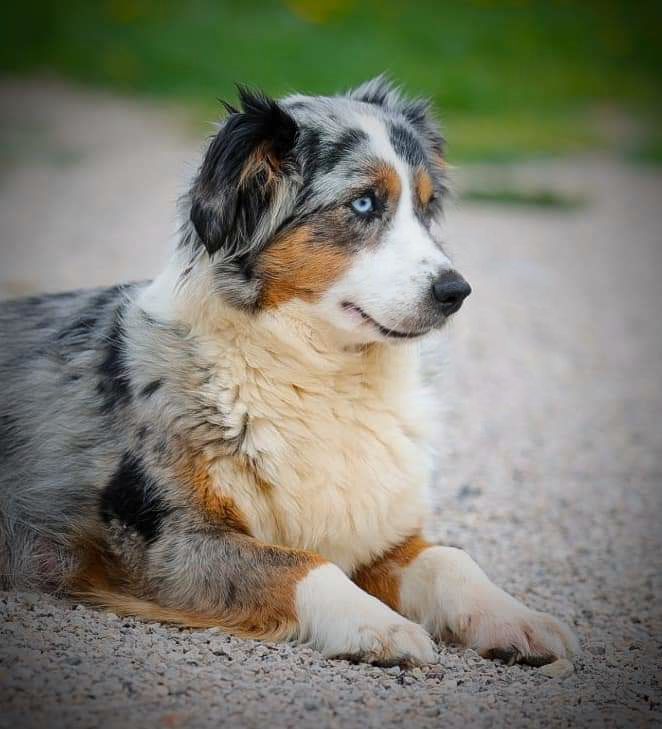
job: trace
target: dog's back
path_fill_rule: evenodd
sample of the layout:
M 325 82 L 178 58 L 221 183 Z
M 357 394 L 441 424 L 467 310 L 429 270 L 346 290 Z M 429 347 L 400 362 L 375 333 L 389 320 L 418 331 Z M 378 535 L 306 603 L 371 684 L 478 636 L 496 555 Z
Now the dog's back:
M 0 476 L 0 581 L 6 585 L 27 587 L 45 585 L 57 588 L 75 566 L 71 541 L 85 538 L 86 525 L 97 519 L 98 488 L 105 483 L 121 448 L 121 434 L 108 432 L 114 428 L 112 401 L 123 396 L 118 356 L 118 334 L 123 308 L 133 287 L 115 287 L 19 299 L 0 304 L 0 381 L 4 390 L 0 404 L 0 456 L 3 466 Z

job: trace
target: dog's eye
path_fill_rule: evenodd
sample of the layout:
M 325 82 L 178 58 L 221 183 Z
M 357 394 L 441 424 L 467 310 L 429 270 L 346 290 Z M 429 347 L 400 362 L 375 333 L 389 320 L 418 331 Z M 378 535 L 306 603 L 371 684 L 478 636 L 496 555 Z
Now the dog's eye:
M 351 203 L 352 209 L 358 214 L 363 216 L 368 215 L 374 212 L 375 208 L 374 198 L 370 195 L 366 195 L 355 199 Z

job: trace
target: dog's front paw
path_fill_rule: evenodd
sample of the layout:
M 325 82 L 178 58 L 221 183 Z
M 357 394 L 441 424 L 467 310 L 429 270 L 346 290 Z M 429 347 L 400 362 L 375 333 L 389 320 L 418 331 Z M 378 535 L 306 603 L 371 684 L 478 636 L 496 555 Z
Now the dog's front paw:
M 300 625 L 299 640 L 315 648 L 328 657 L 340 658 L 371 663 L 378 665 L 422 665 L 434 662 L 436 653 L 434 643 L 428 634 L 421 626 L 406 619 L 372 596 L 364 592 L 353 583 L 334 565 L 325 565 L 312 571 L 299 585 L 297 597 L 297 611 Z
M 361 661 L 381 666 L 402 665 L 426 665 L 435 661 L 435 649 L 434 644 L 427 632 L 419 625 L 402 618 L 386 608 L 391 613 L 373 617 L 373 623 L 349 628 L 344 639 L 347 650 L 337 649 L 333 657 L 340 657 L 355 661 Z
M 561 658 L 567 658 L 579 652 L 578 642 L 569 627 L 559 620 L 548 614 L 531 610 L 511 596 L 497 588 L 493 588 L 477 599 L 476 603 L 468 613 L 459 616 L 453 628 L 453 633 L 466 645 L 474 649 L 483 657 L 501 659 L 511 665 L 517 661 L 533 665 L 542 665 Z
M 483 656 L 541 665 L 579 652 L 577 640 L 567 626 L 553 617 L 530 609 L 492 583 L 486 575 L 464 551 L 453 547 L 433 546 L 424 551 L 404 574 L 401 587 L 401 601 L 404 613 L 426 626 L 435 637 L 456 641 L 474 649 Z

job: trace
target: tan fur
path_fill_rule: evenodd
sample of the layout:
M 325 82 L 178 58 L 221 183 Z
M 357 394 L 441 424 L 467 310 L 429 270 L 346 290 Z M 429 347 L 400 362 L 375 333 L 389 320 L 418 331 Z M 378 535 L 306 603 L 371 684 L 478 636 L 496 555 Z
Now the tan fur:
M 240 637 L 270 640 L 286 640 L 295 635 L 297 629 L 296 594 L 298 584 L 314 569 L 326 563 L 320 556 L 309 552 L 290 550 L 268 545 L 261 545 L 264 550 L 287 552 L 296 557 L 295 563 L 287 570 L 280 569 L 272 574 L 265 573 L 265 580 L 252 605 L 243 609 L 227 610 L 220 614 L 165 607 L 150 599 L 140 595 L 139 588 L 120 567 L 112 557 L 99 548 L 87 547 L 85 563 L 70 587 L 71 594 L 88 603 L 122 615 L 198 628 L 217 627 Z
M 273 185 L 280 173 L 280 163 L 278 158 L 267 144 L 262 144 L 251 154 L 241 173 L 239 180 L 239 185 L 243 186 L 247 180 L 260 172 L 265 172 L 265 185 Z
M 424 168 L 419 167 L 415 174 L 415 182 L 416 194 L 420 205 L 424 208 L 427 206 L 434 192 L 432 180 L 429 173 Z
M 430 458 L 428 446 L 435 423 L 427 390 L 421 385 L 416 343 L 396 347 L 378 344 L 364 349 L 338 349 L 334 333 L 311 315 L 310 305 L 295 299 L 254 317 L 226 306 L 211 306 L 203 291 L 187 291 L 173 297 L 165 277 L 147 291 L 140 305 L 156 319 L 188 321 L 191 340 L 198 343 L 196 356 L 212 376 L 205 388 L 210 406 L 217 407 L 219 393 L 229 393 L 224 401 L 224 428 L 239 433 L 245 422 L 245 435 L 238 453 L 209 462 L 209 474 L 215 490 L 230 496 L 247 522 L 248 532 L 261 542 L 314 551 L 350 573 L 423 527 Z
M 201 457 L 192 457 L 186 461 L 184 466 L 181 470 L 180 475 L 182 482 L 189 484 L 202 511 L 211 521 L 222 524 L 242 534 L 249 534 L 249 530 L 245 519 L 232 498 L 230 497 L 214 483 L 210 472 L 209 463 Z
M 431 545 L 423 537 L 417 534 L 407 539 L 370 564 L 360 568 L 352 577 L 358 586 L 384 602 L 395 610 L 400 610 L 400 588 L 402 571 L 424 550 Z
M 374 179 L 374 187 L 385 196 L 393 207 L 397 206 L 402 187 L 400 177 L 396 169 L 390 163 L 382 162 L 374 166 L 371 172 Z
M 309 226 L 304 225 L 294 230 L 288 232 L 275 240 L 261 256 L 260 265 L 260 274 L 264 281 L 262 303 L 267 308 L 278 306 L 296 297 L 306 301 L 314 301 L 328 289 L 330 285 L 340 277 L 348 267 L 350 260 L 348 253 L 338 246 L 313 240 L 313 232 Z M 334 233 L 330 229 L 329 236 Z

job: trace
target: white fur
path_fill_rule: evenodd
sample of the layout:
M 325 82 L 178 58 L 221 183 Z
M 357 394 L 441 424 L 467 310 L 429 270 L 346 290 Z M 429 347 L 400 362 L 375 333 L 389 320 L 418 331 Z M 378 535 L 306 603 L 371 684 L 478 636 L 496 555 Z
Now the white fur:
M 296 605 L 299 622 L 299 640 L 310 645 L 327 656 L 351 656 L 371 662 L 386 663 L 408 661 L 421 664 L 432 663 L 435 655 L 434 645 L 422 627 L 406 619 L 375 598 L 362 591 L 335 566 L 329 564 L 314 569 L 297 586 Z
M 569 628 L 552 616 L 531 610 L 492 583 L 487 576 L 465 552 L 456 548 L 436 546 L 428 548 L 405 569 L 402 576 L 400 596 L 402 613 L 419 622 L 434 635 L 440 638 L 448 634 L 483 655 L 493 650 L 507 651 L 515 648 L 523 656 L 551 656 L 561 658 L 578 652 L 577 642 Z
M 431 296 L 432 282 L 444 272 L 450 270 L 451 263 L 440 247 L 440 227 L 436 221 L 428 232 L 415 214 L 412 170 L 394 152 L 383 123 L 375 117 L 360 115 L 360 126 L 369 134 L 371 154 L 393 166 L 400 178 L 401 192 L 393 220 L 387 232 L 376 248 L 366 248 L 356 255 L 347 273 L 327 291 L 315 309 L 324 318 L 355 341 L 381 341 L 386 338 L 369 322 L 356 317 L 356 313 L 343 308 L 343 301 L 354 304 L 385 328 L 398 331 L 414 332 L 425 327 L 416 324 L 418 313 Z
M 166 273 L 143 298 L 140 305 L 161 319 L 187 322 L 200 361 L 214 373 L 201 395 L 223 414 L 223 425 L 230 433 L 239 432 L 248 414 L 248 425 L 241 452 L 253 466 L 247 469 L 240 457 L 216 457 L 212 470 L 219 492 L 231 496 L 247 521 L 252 534 L 260 541 L 315 551 L 350 573 L 421 528 L 427 508 L 427 486 L 430 470 L 430 453 L 427 426 L 434 420 L 430 400 L 420 382 L 418 344 L 399 347 L 377 344 L 368 348 L 342 349 L 335 328 L 311 315 L 311 306 L 297 301 L 257 316 L 242 313 L 189 290 L 171 291 L 172 275 Z
M 231 497 L 246 520 L 251 534 L 261 542 L 314 551 L 333 563 L 313 570 L 298 586 L 296 598 L 300 638 L 330 656 L 347 654 L 385 662 L 407 659 L 427 663 L 434 654 L 427 632 L 359 589 L 346 577 L 423 528 L 430 463 L 428 424 L 434 422 L 434 404 L 420 382 L 418 344 L 410 342 L 395 348 L 368 322 L 342 307 L 344 301 L 352 302 L 385 327 L 399 330 L 410 327 L 434 279 L 451 265 L 435 239 L 414 214 L 411 175 L 394 154 L 381 124 L 372 119 L 363 123 L 381 157 L 394 164 L 401 178 L 402 192 L 390 230 L 377 247 L 358 254 L 346 274 L 315 304 L 294 300 L 274 310 L 249 315 L 223 303 L 222 297 L 209 295 L 215 286 L 211 267 L 205 256 L 198 258 L 192 275 L 181 284 L 182 254 L 176 253 L 170 268 L 146 290 L 139 304 L 160 321 L 184 323 L 197 360 L 211 375 L 200 393 L 230 436 L 244 433 L 238 454 L 210 453 L 211 471 L 218 492 Z M 466 554 L 453 548 L 429 547 L 403 571 L 400 598 L 402 613 L 440 637 L 447 632 L 482 653 L 515 647 L 523 656 L 565 656 L 577 649 L 574 637 L 560 621 L 529 609 L 495 586 Z

